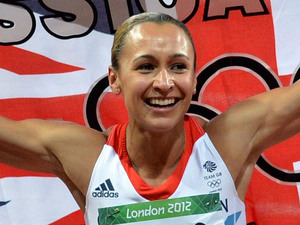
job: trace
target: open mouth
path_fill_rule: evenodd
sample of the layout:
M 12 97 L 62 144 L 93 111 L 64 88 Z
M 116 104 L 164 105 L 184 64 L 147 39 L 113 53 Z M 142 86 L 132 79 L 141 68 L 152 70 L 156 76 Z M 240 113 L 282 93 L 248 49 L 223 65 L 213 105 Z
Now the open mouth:
M 146 100 L 146 102 L 149 106 L 153 107 L 157 107 L 161 108 L 170 107 L 174 106 L 179 100 L 174 98 L 168 99 L 162 99 L 152 98 L 154 99 L 150 99 Z

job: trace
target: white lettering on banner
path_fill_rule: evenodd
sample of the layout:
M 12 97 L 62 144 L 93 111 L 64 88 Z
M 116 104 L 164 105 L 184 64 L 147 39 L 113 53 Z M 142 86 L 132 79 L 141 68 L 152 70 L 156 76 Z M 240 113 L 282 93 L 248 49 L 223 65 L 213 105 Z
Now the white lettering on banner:
M 186 211 L 190 211 L 191 209 L 190 210 L 191 204 L 191 202 L 187 201 L 185 202 L 180 202 L 182 203 L 177 202 L 173 204 L 174 203 L 169 203 L 168 213 L 172 213 L 176 212 L 177 213 Z
M 205 11 L 204 20 L 219 19 L 224 18 L 228 18 L 229 12 L 231 10 L 235 10 L 237 9 L 241 11 L 244 16 L 250 15 L 267 14 L 269 13 L 264 1 L 260 0 L 254 0 L 250 1 L 246 0 L 234 0 L 230 1 L 226 0 L 207 0 L 206 3 Z
M 167 207 L 155 207 L 151 205 L 147 206 L 149 207 L 145 209 L 136 209 L 136 210 L 127 208 L 129 209 L 126 210 L 126 217 L 127 219 L 144 217 L 148 217 L 152 216 L 163 215 L 166 213 L 172 214 L 181 213 L 189 211 L 191 211 L 191 207 L 192 203 L 189 201 L 183 201 L 185 202 L 181 202 L 169 203 Z
M 0 44 L 18 44 L 23 42 L 27 40 L 31 37 L 34 32 L 35 27 L 35 23 L 34 16 L 31 10 L 25 6 L 18 4 L 13 5 L 5 4 L 0 2 Z
M 110 13 L 110 16 L 108 16 L 108 20 L 110 21 L 110 27 L 111 33 L 114 33 L 118 26 L 129 17 L 130 17 L 131 13 L 129 13 L 133 10 L 131 10 L 129 4 L 128 6 L 128 1 L 120 0 L 108 1 L 110 0 L 105 0 L 106 6 L 107 7 L 109 12 L 113 12 L 115 13 Z
M 45 30 L 54 37 L 61 39 L 66 39 L 82 37 L 87 35 L 93 30 L 97 23 L 98 14 L 94 3 L 90 0 L 77 0 L 74 5 L 74 0 L 39 0 L 39 4 L 45 9 L 50 11 L 49 15 L 44 15 L 40 17 L 41 22 Z M 0 1 L 0 45 L 12 45 L 24 43 L 31 37 L 34 32 L 36 22 L 32 10 L 23 4 L 18 2 L 2 2 Z M 218 19 L 227 19 L 230 10 L 235 9 L 239 9 L 244 16 L 251 16 L 269 13 L 263 0 L 257 0 L 256 5 L 251 2 L 251 6 L 244 0 L 240 0 L 230 1 L 230 5 L 227 1 L 222 0 L 222 4 L 220 8 L 221 1 L 206 0 L 203 21 Z M 135 1 L 140 11 L 149 11 L 164 12 L 173 16 L 184 23 L 188 22 L 195 14 L 199 10 L 200 0 L 193 0 L 189 1 L 181 0 L 173 1 L 166 3 L 160 0 L 152 1 Z M 114 33 L 119 24 L 133 14 L 133 7 L 130 1 L 119 0 L 115 0 L 113 5 L 109 0 L 104 0 L 111 33 Z
M 174 1 L 171 1 L 171 5 L 170 3 L 164 3 L 164 1 L 161 1 L 145 0 L 145 4 L 147 11 L 156 11 L 165 13 L 170 15 L 175 18 L 177 18 L 176 5 L 176 1 L 174 5 Z M 164 5 L 161 4 L 163 3 Z
M 300 172 L 300 161 L 296 162 L 294 162 L 293 165 L 295 172 L 297 171 Z M 298 193 L 299 199 L 299 204 L 300 202 L 300 182 L 297 186 Z
M 126 218 L 130 219 L 133 218 L 145 217 L 152 216 L 161 215 L 165 213 L 165 208 L 163 207 L 155 208 L 150 205 L 148 209 L 133 210 L 127 209 L 126 216 Z
M 222 210 L 219 197 L 219 193 L 213 193 L 215 194 L 200 195 L 183 197 L 179 198 L 170 199 L 166 199 L 151 201 L 135 203 L 124 205 L 115 206 L 106 208 L 98 208 L 98 224 L 118 224 L 122 219 L 122 223 L 129 223 L 146 221 L 157 220 L 180 217 L 198 215 L 204 215 L 203 218 L 207 218 L 205 214 L 215 213 L 213 214 L 216 221 L 223 221 L 222 216 Z M 179 224 L 178 221 L 172 220 L 177 224 Z M 203 216 L 199 217 L 197 220 Z
M 51 34 L 56 37 L 63 39 L 84 36 L 91 31 L 94 27 L 96 23 L 97 13 L 96 9 L 92 2 L 85 0 L 77 0 L 74 5 L 74 0 L 65 0 L 62 7 L 62 0 L 40 0 L 41 5 L 48 10 L 54 13 L 54 15 L 48 16 L 42 16 L 41 21 L 45 29 Z

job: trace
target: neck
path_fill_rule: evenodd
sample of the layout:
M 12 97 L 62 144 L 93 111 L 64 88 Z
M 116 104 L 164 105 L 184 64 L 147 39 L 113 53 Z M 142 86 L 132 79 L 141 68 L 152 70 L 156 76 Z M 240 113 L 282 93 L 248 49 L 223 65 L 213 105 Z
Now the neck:
M 148 132 L 128 125 L 126 135 L 126 145 L 129 156 L 133 167 L 138 173 L 149 185 L 154 186 L 160 185 L 162 183 L 170 176 L 175 169 L 181 158 L 181 156 L 185 148 L 185 132 L 183 123 L 182 123 L 171 131 L 167 132 L 158 133 Z

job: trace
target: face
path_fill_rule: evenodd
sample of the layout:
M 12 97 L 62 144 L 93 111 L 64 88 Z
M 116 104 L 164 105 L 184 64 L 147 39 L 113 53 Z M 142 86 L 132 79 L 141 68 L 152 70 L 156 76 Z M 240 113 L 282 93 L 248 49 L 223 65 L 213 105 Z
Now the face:
M 165 132 L 182 124 L 184 115 L 188 109 L 196 83 L 196 77 L 194 71 L 194 54 L 192 46 L 186 34 L 178 27 L 170 23 L 158 24 L 147 22 L 136 26 L 129 32 L 119 58 L 119 71 L 110 68 L 109 77 L 110 83 L 113 90 L 117 88 L 121 89 L 128 112 L 130 126 L 137 126 L 143 130 L 158 132 Z

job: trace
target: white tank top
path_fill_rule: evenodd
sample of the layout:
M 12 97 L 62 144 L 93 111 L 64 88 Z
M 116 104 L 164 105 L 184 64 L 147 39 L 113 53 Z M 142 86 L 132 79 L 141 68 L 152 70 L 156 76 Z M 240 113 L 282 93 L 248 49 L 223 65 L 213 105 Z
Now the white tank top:
M 231 176 L 225 164 L 207 135 L 195 119 L 186 115 L 185 120 L 186 146 L 181 159 L 176 169 L 162 186 L 152 187 L 146 184 L 133 168 L 129 159 L 126 148 L 126 129 L 127 123 L 114 126 L 110 133 L 108 140 L 101 153 L 95 165 L 91 178 L 86 198 L 86 208 L 85 219 L 87 225 L 129 224 L 136 225 L 228 225 L 246 225 L 245 208 L 244 203 L 239 199 Z

